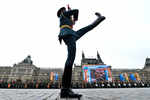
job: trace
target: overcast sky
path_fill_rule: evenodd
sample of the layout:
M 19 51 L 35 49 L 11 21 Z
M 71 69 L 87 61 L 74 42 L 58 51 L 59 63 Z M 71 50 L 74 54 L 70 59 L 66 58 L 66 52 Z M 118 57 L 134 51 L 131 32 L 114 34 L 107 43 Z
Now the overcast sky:
M 70 4 L 71 8 L 75 8 L 79 9 L 79 19 L 74 27 L 75 31 L 91 23 L 96 19 L 95 12 L 99 12 L 103 15 L 106 16 L 106 20 L 97 27 L 88 33 L 77 42 L 77 50 L 75 62 L 77 64 L 81 64 L 81 55 L 83 50 L 86 57 L 91 58 L 89 57 L 95 58 L 98 50 L 102 59 L 105 64 L 110 65 L 114 68 L 144 68 L 145 59 L 150 56 L 150 21 L 150 0 L 0 0 L 0 66 L 10 66 L 23 60 L 26 56 L 30 54 L 32 58 L 34 64 L 38 67 L 59 67 L 63 68 L 67 55 L 67 50 L 65 44 L 60 45 L 58 41 L 59 27 L 59 20 L 56 15 L 58 9 L 63 6 Z

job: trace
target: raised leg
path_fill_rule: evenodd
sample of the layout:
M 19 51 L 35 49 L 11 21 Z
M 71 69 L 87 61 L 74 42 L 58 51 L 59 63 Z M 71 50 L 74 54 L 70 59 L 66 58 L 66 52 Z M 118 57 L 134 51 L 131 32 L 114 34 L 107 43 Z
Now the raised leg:
M 83 35 L 91 30 L 96 27 L 96 26 L 100 24 L 100 22 L 102 22 L 105 18 L 105 17 L 100 15 L 100 13 L 95 13 L 95 14 L 98 18 L 91 24 L 85 27 L 80 29 L 81 30 L 76 31 L 76 33 L 79 37 L 76 38 L 76 40 L 80 39 Z

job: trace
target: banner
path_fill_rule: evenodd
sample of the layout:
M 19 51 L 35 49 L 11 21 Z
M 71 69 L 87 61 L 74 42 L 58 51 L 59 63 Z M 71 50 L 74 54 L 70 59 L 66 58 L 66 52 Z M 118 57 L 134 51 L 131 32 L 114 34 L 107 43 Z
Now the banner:
M 136 81 L 136 79 L 134 75 L 135 74 L 130 74 L 130 78 L 132 81 Z
M 107 81 L 105 80 L 109 81 L 112 81 L 112 78 L 110 66 L 106 65 L 84 65 L 82 66 L 83 80 L 86 82 L 94 82 Z
M 108 82 L 108 70 L 104 70 L 105 74 L 105 78 Z
M 128 83 L 129 81 L 128 74 L 126 73 L 124 73 L 125 79 Z
M 54 77 L 54 72 L 51 72 L 50 75 L 50 81 L 53 81 Z
M 59 74 L 55 73 L 55 78 L 56 82 L 58 79 L 58 75 Z
M 119 78 L 120 76 L 120 81 L 125 81 L 125 79 L 122 73 L 121 75 L 120 73 Z
M 141 80 L 139 75 L 140 74 L 136 73 L 134 75 L 137 80 L 140 81 Z

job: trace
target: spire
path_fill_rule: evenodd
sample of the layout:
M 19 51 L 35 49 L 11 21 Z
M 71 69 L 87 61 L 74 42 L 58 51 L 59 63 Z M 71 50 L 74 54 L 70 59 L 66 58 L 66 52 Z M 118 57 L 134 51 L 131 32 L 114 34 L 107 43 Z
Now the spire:
M 83 50 L 82 53 L 82 59 L 85 59 L 85 56 Z
M 97 53 L 97 57 L 99 60 L 100 56 L 98 50 Z
M 99 62 L 100 63 L 104 64 L 104 63 L 101 58 L 98 51 L 97 52 L 97 58 Z

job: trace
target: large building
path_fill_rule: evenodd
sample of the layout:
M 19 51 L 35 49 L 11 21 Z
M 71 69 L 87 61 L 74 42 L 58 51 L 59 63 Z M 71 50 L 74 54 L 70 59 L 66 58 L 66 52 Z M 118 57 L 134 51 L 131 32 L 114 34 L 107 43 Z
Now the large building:
M 31 57 L 30 55 L 28 56 L 22 61 L 17 64 L 15 64 L 11 67 L 12 66 L 0 66 L 0 80 L 3 81 L 20 81 L 24 82 L 37 81 L 49 81 L 57 82 L 61 81 L 62 71 L 63 73 L 62 69 L 58 68 L 40 68 L 34 65 L 32 59 L 31 61 Z M 55 78 L 56 72 L 58 76 L 58 79 L 55 81 L 56 80 L 50 80 L 50 76 L 52 79 L 56 79 Z M 50 73 L 53 72 L 53 75 Z M 51 77 L 55 77 L 53 78 Z
M 12 67 L 8 66 L 0 66 L 0 81 L 3 81 L 1 80 L 5 81 L 9 80 L 10 75 Z
M 11 67 L 12 66 L 0 66 L 0 81 L 10 81 L 14 80 L 15 81 L 19 80 L 23 82 L 34 81 L 50 81 L 54 83 L 56 82 L 61 84 L 62 77 L 63 71 L 63 69 L 59 68 L 41 68 L 34 65 L 32 59 L 31 61 L 31 56 L 27 56 L 25 59 L 17 64 L 15 64 Z M 78 86 L 76 85 L 80 86 L 82 85 L 84 81 L 83 78 L 84 75 L 83 68 L 84 65 L 106 65 L 101 58 L 99 53 L 97 51 L 97 57 L 95 58 L 86 58 L 84 52 L 82 54 L 81 64 L 79 65 L 74 64 L 72 76 L 72 84 Z M 133 74 L 138 73 L 141 80 L 144 81 L 150 81 L 150 58 L 146 58 L 145 64 L 143 67 L 143 69 L 114 69 L 110 66 L 109 66 L 111 73 L 112 80 L 116 80 L 116 81 L 120 80 L 119 77 L 120 74 L 125 74 L 129 77 L 130 74 Z
M 37 68 L 34 64 L 33 66 L 33 61 L 31 60 L 31 56 L 27 56 L 23 61 L 17 64 L 13 64 L 15 65 L 12 67 L 9 79 L 9 81 L 16 80 L 22 80 L 24 82 L 30 80 L 36 80 L 39 78 L 37 77 L 39 72 L 39 68 Z
M 144 69 L 127 69 L 129 68 L 123 69 L 114 69 L 110 66 L 112 78 L 112 81 L 120 81 L 120 74 L 124 74 L 122 75 L 126 74 L 126 75 L 129 79 L 129 81 L 133 81 L 131 80 L 130 79 L 130 75 L 132 74 L 136 75 L 134 74 L 138 74 L 140 79 L 140 80 L 145 81 L 150 81 L 150 58 L 146 58 L 145 65 L 143 68 Z M 90 65 L 105 65 L 100 56 L 98 52 L 97 53 L 97 58 L 86 58 L 84 54 L 84 53 L 83 51 L 82 56 L 81 65 L 75 65 L 73 71 L 73 79 L 74 83 L 79 82 L 80 85 L 83 81 L 83 77 L 82 66 L 87 64 Z
M 130 74 L 133 74 L 138 73 L 140 80 L 145 81 L 150 81 L 150 58 L 146 58 L 144 67 L 141 69 L 112 69 L 112 73 L 113 77 L 115 80 L 119 80 L 119 75 L 123 73 L 126 73 L 128 76 L 128 78 Z

